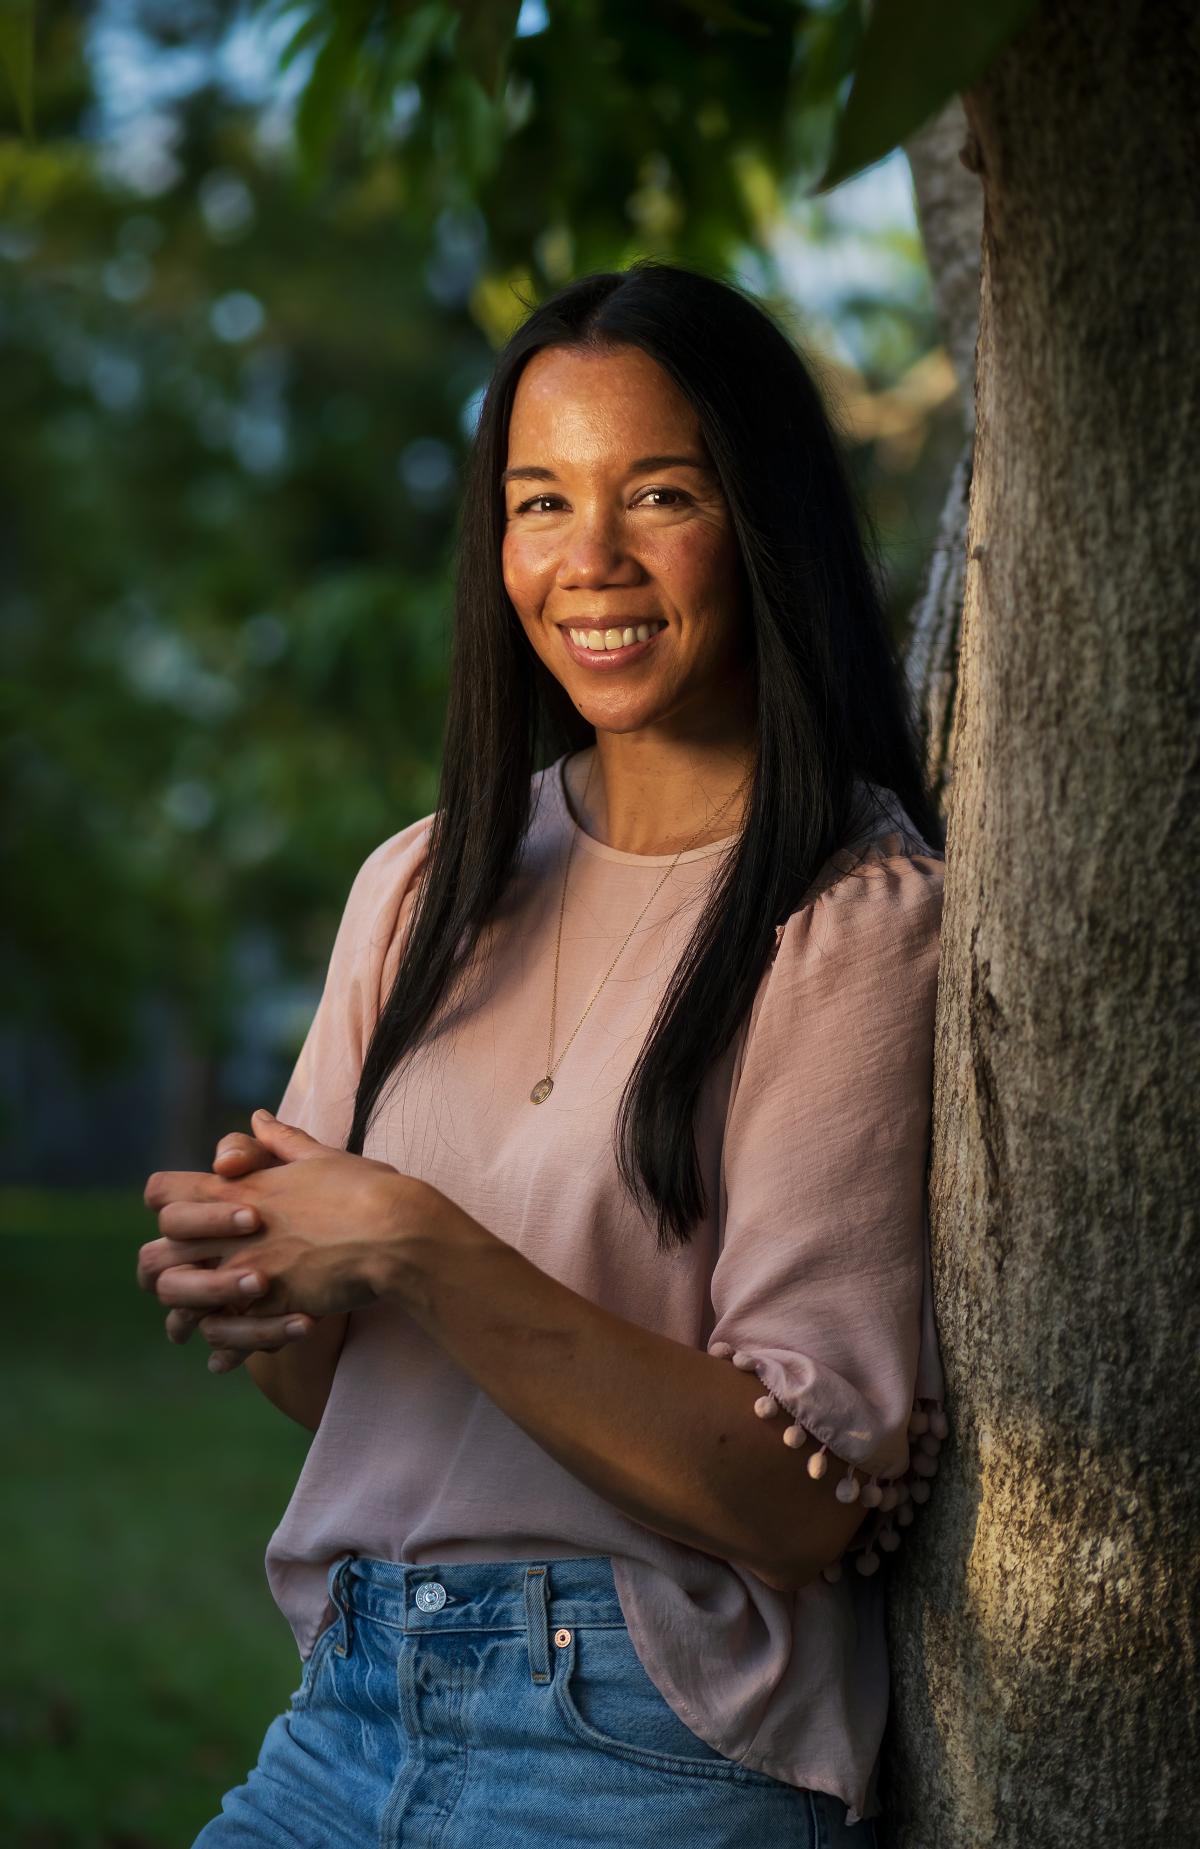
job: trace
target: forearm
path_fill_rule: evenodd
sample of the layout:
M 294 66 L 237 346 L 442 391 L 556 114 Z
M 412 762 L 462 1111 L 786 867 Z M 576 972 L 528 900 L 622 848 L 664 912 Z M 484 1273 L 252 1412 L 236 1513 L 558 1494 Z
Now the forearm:
M 314 1432 L 321 1419 L 331 1387 L 347 1324 L 346 1315 L 329 1314 L 317 1320 L 310 1334 L 301 1341 L 272 1352 L 257 1350 L 247 1357 L 245 1365 L 257 1387 L 271 1403 L 293 1420 Z
M 811 1447 L 793 1450 L 781 1444 L 778 1423 L 756 1419 L 752 1405 L 763 1390 L 757 1379 L 704 1352 L 619 1318 L 553 1279 L 448 1201 L 446 1213 L 432 1216 L 428 1237 L 403 1242 L 387 1288 L 507 1415 L 565 1468 L 637 1522 L 671 1539 L 743 1565 L 780 1589 L 806 1584 L 849 1541 L 863 1514 L 835 1501 L 832 1481 L 810 1479 L 803 1465 Z

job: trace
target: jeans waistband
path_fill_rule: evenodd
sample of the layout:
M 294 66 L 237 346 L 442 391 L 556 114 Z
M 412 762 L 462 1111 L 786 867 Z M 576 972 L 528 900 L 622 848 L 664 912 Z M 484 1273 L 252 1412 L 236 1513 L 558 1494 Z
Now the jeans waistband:
M 625 1622 L 615 1586 L 610 1556 L 600 1555 L 549 1560 L 445 1563 L 418 1566 L 347 1554 L 333 1563 L 328 1576 L 329 1598 L 343 1620 L 348 1639 L 352 1614 L 410 1635 L 463 1631 L 525 1631 L 534 1681 L 548 1679 L 548 1632 L 590 1626 L 624 1626 Z

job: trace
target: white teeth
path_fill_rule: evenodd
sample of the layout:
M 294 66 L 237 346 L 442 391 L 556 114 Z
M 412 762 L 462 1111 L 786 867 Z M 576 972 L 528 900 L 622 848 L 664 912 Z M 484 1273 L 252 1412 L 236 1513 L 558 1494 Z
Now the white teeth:
M 617 628 L 587 630 L 571 628 L 567 631 L 577 647 L 595 651 L 612 650 L 631 645 L 636 641 L 644 641 L 659 629 L 666 626 L 661 620 L 652 624 L 645 623 Z

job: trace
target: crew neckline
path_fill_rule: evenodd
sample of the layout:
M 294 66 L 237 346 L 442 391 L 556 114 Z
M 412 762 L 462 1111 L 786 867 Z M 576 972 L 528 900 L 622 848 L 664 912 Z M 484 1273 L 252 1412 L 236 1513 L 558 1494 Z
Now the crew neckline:
M 573 833 L 579 847 L 599 858 L 627 865 L 649 867 L 670 865 L 677 860 L 680 865 L 708 857 L 725 849 L 737 839 L 738 831 L 679 854 L 640 854 L 616 849 L 592 837 L 577 822 L 570 808 L 565 785 L 565 763 L 572 752 L 564 752 L 553 766 L 552 784 L 569 831 Z

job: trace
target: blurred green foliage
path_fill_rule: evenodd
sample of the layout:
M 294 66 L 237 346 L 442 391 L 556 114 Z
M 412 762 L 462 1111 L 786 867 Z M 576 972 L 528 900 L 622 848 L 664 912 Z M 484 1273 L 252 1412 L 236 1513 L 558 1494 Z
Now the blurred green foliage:
M 176 154 L 186 179 L 147 202 L 69 155 L 51 183 L 52 140 L 35 160 L 47 199 L 28 201 L 32 179 L 12 180 L 0 277 L 4 446 L 0 450 L 0 580 L 5 640 L 6 852 L 17 905 L 0 1006 L 9 1020 L 54 1026 L 95 1066 L 133 1049 L 138 993 L 163 988 L 181 1003 L 194 1038 L 221 1047 L 246 999 L 230 976 L 233 934 L 250 921 L 287 939 L 295 959 L 313 968 L 327 949 L 352 862 L 433 796 L 445 681 L 447 564 L 465 405 L 485 380 L 491 349 L 462 302 L 437 302 L 425 281 L 430 255 L 371 176 L 323 201 L 306 200 L 254 145 L 252 115 L 203 92 L 190 100 Z M 86 92 L 82 34 L 62 31 L 64 127 L 74 132 Z
M 406 85 L 419 90 L 427 133 L 411 136 L 408 158 L 426 192 L 429 173 L 496 206 L 487 182 L 519 173 L 523 148 L 538 151 L 527 207 L 575 227 L 584 197 L 595 192 L 590 162 L 574 160 L 589 143 L 608 162 L 660 156 L 663 129 L 688 170 L 678 177 L 719 181 L 728 151 L 750 145 L 769 167 L 799 167 L 824 138 L 827 155 L 808 184 L 823 191 L 885 156 L 975 80 L 1033 12 L 1038 0 L 990 0 L 987 6 L 963 7 L 959 0 L 909 0 L 903 7 L 853 0 L 674 0 L 651 8 L 616 0 L 429 0 L 397 6 L 378 0 L 257 0 L 264 13 L 292 25 L 283 60 L 314 54 L 298 117 L 301 149 L 309 177 L 320 173 L 345 100 L 352 95 L 362 107 L 366 134 L 373 143 Z
M 593 83 L 597 68 L 639 64 L 654 86 L 644 97 L 674 125 L 695 66 L 722 100 L 701 104 L 706 138 L 744 132 L 747 122 L 730 119 L 724 100 L 730 76 L 750 72 L 767 90 L 734 84 L 737 101 L 761 100 L 751 117 L 759 132 L 780 118 L 775 96 L 782 78 L 786 94 L 784 124 L 811 131 L 814 114 L 828 115 L 832 146 L 815 190 L 824 190 L 883 157 L 976 79 L 1035 9 L 1038 0 L 994 0 L 986 7 L 965 8 L 956 0 L 912 0 L 903 8 L 855 0 L 750 0 L 736 8 L 724 0 L 677 0 L 652 10 L 597 0 L 446 0 L 256 0 L 263 15 L 290 25 L 279 59 L 281 71 L 307 56 L 310 66 L 298 113 L 299 148 L 309 180 L 319 176 L 344 103 L 352 95 L 362 104 L 370 146 L 386 145 L 398 97 L 416 90 L 430 134 L 412 137 L 411 152 L 421 194 L 437 198 L 430 169 L 470 192 L 513 157 L 511 145 L 533 121 L 539 148 L 560 144 L 554 129 L 596 119 L 596 140 L 605 150 L 641 139 L 634 124 L 637 87 Z M 32 135 L 34 93 L 33 0 L 8 0 L 0 21 L 0 69 L 27 135 Z M 546 31 L 547 60 L 522 58 L 522 40 Z M 577 217 L 579 199 L 571 194 L 568 219 Z

